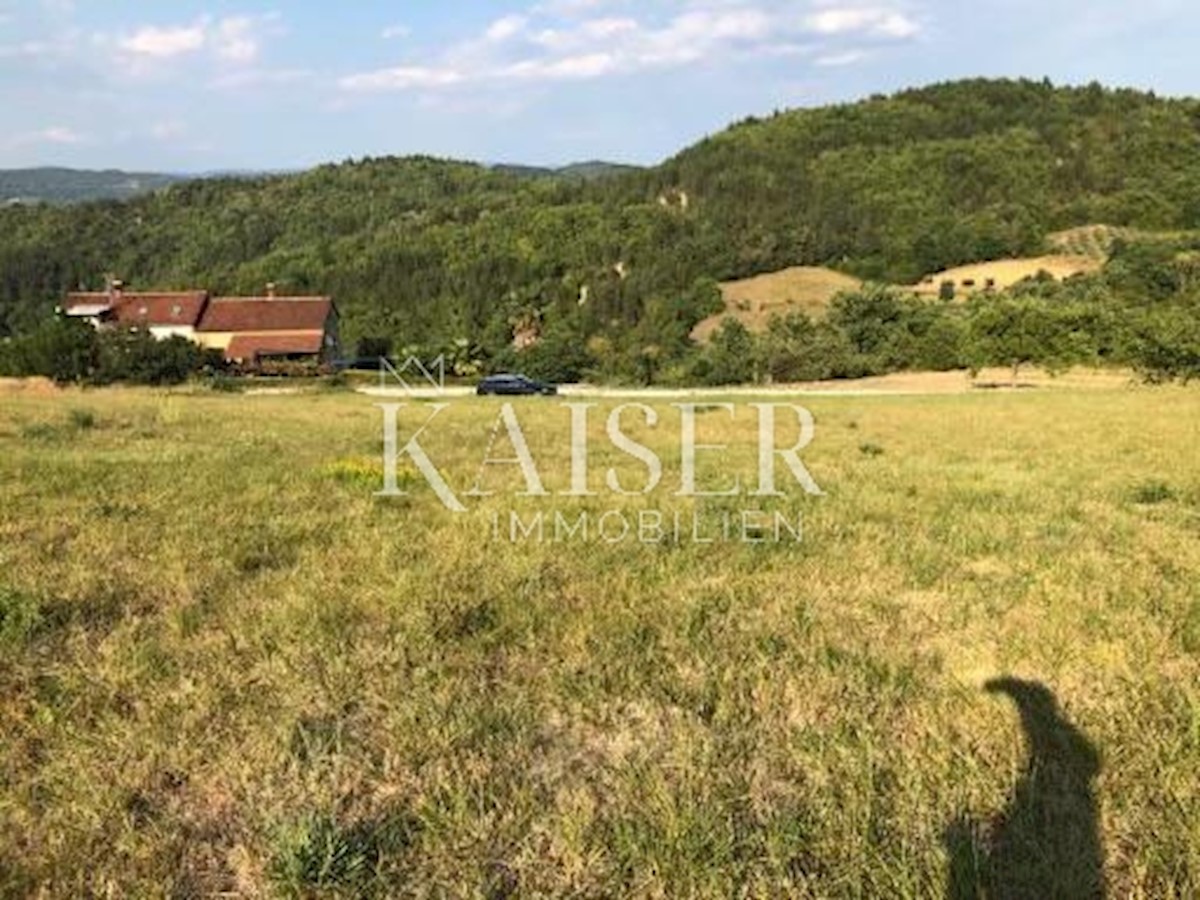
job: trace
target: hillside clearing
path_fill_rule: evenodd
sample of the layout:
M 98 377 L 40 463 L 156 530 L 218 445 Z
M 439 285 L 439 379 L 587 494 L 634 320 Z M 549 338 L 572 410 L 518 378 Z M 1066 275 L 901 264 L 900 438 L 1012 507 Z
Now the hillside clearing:
M 752 332 L 764 332 L 772 316 L 784 316 L 790 312 L 801 312 L 813 317 L 821 317 L 836 294 L 861 288 L 862 282 L 850 276 L 823 267 L 794 267 L 742 280 L 723 283 L 721 288 L 726 310 L 705 320 L 693 330 L 693 339 L 702 342 L 709 340 L 725 318 L 730 316 L 740 321 Z
M 916 293 L 926 296 L 937 296 L 944 282 L 953 282 L 958 296 L 967 295 L 988 289 L 1005 290 L 1021 281 L 1045 273 L 1060 281 L 1076 275 L 1092 273 L 1102 268 L 1104 260 L 1092 256 L 1055 254 L 1038 257 L 1006 259 L 965 265 L 929 275 L 920 284 L 910 288 Z

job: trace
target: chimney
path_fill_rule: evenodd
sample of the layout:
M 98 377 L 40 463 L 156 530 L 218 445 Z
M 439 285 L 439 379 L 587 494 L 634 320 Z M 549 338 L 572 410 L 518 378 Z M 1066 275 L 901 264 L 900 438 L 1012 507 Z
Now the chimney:
M 276 282 L 269 282 L 266 286 L 266 293 L 267 299 L 274 300 L 276 296 Z

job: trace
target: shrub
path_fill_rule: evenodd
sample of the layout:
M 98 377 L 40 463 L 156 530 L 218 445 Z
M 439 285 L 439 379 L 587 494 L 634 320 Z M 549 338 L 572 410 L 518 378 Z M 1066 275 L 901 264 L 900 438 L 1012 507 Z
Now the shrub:
M 195 373 L 220 371 L 224 365 L 221 354 L 205 350 L 184 338 L 176 336 L 160 341 L 146 331 L 96 331 L 91 325 L 75 319 L 56 318 L 44 323 L 34 331 L 5 343 L 0 354 L 0 374 L 18 377 L 44 376 L 61 383 L 82 383 L 104 385 L 122 382 L 151 385 L 181 384 Z
M 6 343 L 4 352 L 0 354 L 0 374 L 18 377 L 45 376 L 59 383 L 80 383 L 90 378 L 95 369 L 99 337 L 91 326 L 78 320 L 56 318 L 42 324 L 36 330 Z
M 197 345 L 182 337 L 174 336 L 165 340 L 158 340 L 146 331 L 114 331 L 100 333 L 99 338 L 99 362 L 91 380 L 96 384 L 109 384 L 119 382 L 158 386 L 184 383 L 192 374 L 201 371 L 208 360 L 205 353 Z

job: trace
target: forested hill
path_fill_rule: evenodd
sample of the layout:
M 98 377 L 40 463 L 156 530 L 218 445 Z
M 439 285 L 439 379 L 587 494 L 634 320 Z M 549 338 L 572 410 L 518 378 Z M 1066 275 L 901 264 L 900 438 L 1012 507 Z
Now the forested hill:
M 138 173 L 115 170 L 94 171 L 52 167 L 0 170 L 0 203 L 73 203 L 105 199 L 128 199 L 183 180 L 183 176 L 155 173 Z
M 1200 101 L 1163 99 L 1131 90 L 1107 91 L 1097 85 L 1079 89 L 1056 89 L 1046 82 L 973 80 L 934 86 L 851 105 L 782 113 L 765 120 L 750 119 L 686 151 L 657 170 L 660 185 L 685 188 L 697 200 L 697 211 L 723 233 L 738 236 L 737 268 L 769 268 L 797 260 L 840 263 L 859 275 L 903 282 L 959 263 L 1038 250 L 1047 231 L 1095 222 L 1167 229 L 1200 226 Z
M 101 202 L 66 208 L 0 209 L 0 334 L 26 329 L 49 311 L 65 288 L 101 285 L 105 272 L 119 274 L 134 287 L 204 286 L 220 291 L 255 291 L 271 280 L 294 292 L 327 291 L 338 298 L 348 337 L 374 335 L 431 347 L 461 339 L 492 353 L 509 344 L 513 330 L 535 322 L 547 339 L 576 347 L 598 340 L 668 357 L 686 342 L 691 325 L 715 308 L 711 280 L 742 276 L 798 264 L 829 264 L 860 276 L 904 282 L 960 262 L 1039 251 L 1049 230 L 1096 222 L 1161 230 L 1200 227 L 1200 104 L 1130 91 L 1056 88 L 1041 82 L 969 81 L 874 98 L 852 105 L 789 112 L 738 124 L 654 168 L 594 179 L 526 176 L 476 165 L 423 158 L 361 160 L 287 176 L 190 182 L 126 202 Z

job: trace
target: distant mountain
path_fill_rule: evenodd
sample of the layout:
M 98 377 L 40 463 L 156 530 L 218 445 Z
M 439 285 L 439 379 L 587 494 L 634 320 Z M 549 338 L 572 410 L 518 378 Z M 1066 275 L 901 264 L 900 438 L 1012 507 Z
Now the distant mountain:
M 42 203 L 63 204 L 108 199 L 124 200 L 153 191 L 185 179 L 185 176 L 156 173 L 138 173 L 115 170 L 92 171 L 52 167 L 0 170 L 0 203 Z
M 101 200 L 125 200 L 156 191 L 183 181 L 205 179 L 248 179 L 299 174 L 291 171 L 225 170 L 200 173 L 195 175 L 136 172 L 117 170 L 84 170 L 56 167 L 40 167 L 24 169 L 0 170 L 0 205 L 49 203 L 59 205 Z M 504 164 L 491 166 L 494 171 L 520 178 L 537 179 L 563 178 L 584 181 L 593 181 L 640 171 L 639 167 L 602 161 L 588 161 L 557 168 Z

